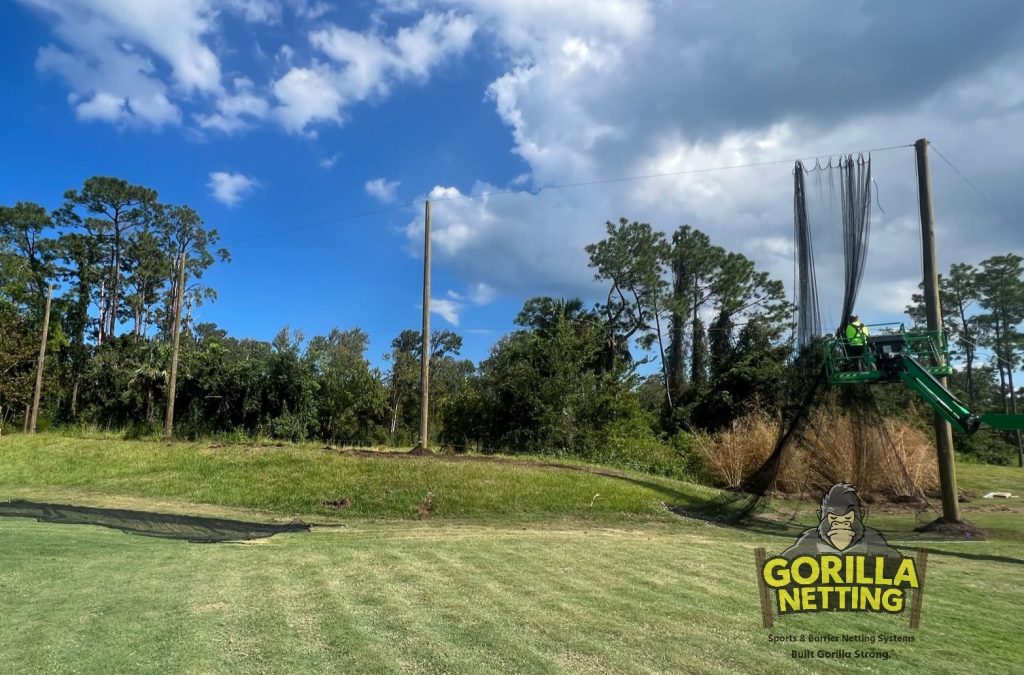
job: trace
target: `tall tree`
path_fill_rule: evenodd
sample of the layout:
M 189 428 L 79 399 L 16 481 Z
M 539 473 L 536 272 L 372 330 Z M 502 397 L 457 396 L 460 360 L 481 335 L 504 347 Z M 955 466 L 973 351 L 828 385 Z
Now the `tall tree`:
M 27 410 L 32 397 L 36 358 L 38 353 L 37 334 L 32 322 L 12 304 L 0 297 L 0 434 L 9 420 Z
M 977 314 L 971 310 L 978 300 L 977 271 L 972 265 L 960 263 L 952 264 L 948 275 L 940 275 L 939 280 L 940 301 L 943 321 L 949 343 L 955 349 L 953 356 L 962 356 L 965 363 L 967 393 L 972 404 L 977 400 L 974 370 L 978 340 Z M 912 297 L 912 304 L 906 307 L 906 312 L 917 326 L 925 326 L 926 319 L 923 293 L 915 293 Z
M 648 224 L 621 218 L 618 224 L 606 222 L 607 238 L 586 247 L 590 260 L 590 266 L 596 269 L 595 280 L 611 283 L 603 309 L 612 353 L 617 353 L 635 336 L 642 348 L 648 349 L 656 342 L 659 348 L 662 373 L 667 398 L 671 401 L 668 366 L 661 327 L 661 315 L 666 309 L 667 282 L 665 278 L 665 268 L 670 248 L 663 233 L 656 231 Z
M 7 260 L 1 263 L 5 266 L 4 288 L 0 290 L 15 302 L 29 308 L 35 316 L 41 316 L 46 299 L 49 285 L 56 272 L 54 264 L 55 257 L 54 240 L 46 236 L 46 232 L 52 225 L 50 216 L 42 206 L 29 202 L 19 202 L 12 207 L 0 206 L 0 255 Z
M 67 418 L 73 421 L 77 418 L 80 383 L 90 355 L 90 348 L 87 334 L 92 323 L 89 312 L 94 292 L 102 275 L 100 265 L 102 258 L 99 242 L 91 236 L 77 232 L 66 232 L 59 237 L 56 246 L 59 257 L 64 263 L 58 270 L 59 278 L 69 285 L 67 296 L 67 310 L 63 316 L 63 329 L 69 338 L 69 343 L 61 355 L 67 364 L 71 379 L 67 399 Z M 97 320 L 97 338 L 99 329 Z
M 673 233 L 671 248 L 672 295 L 667 304 L 671 311 L 669 348 L 668 353 L 670 390 L 676 403 L 680 401 L 686 385 L 685 368 L 687 331 L 690 336 L 690 380 L 696 389 L 707 385 L 708 353 L 707 336 L 702 312 L 713 295 L 715 273 L 725 252 L 721 247 L 713 246 L 708 235 L 688 225 L 683 225 Z
M 165 438 L 170 438 L 173 431 L 173 423 L 177 369 L 179 354 L 179 339 L 181 314 L 186 284 L 190 276 L 199 277 L 215 260 L 208 248 L 220 240 L 216 230 L 206 230 L 199 215 L 188 206 L 174 206 L 160 205 L 154 207 L 157 217 L 165 251 L 169 259 L 176 261 L 176 273 L 172 287 L 173 308 L 169 336 L 172 342 L 171 363 L 164 434 Z M 226 249 L 221 249 L 218 253 L 223 261 L 229 259 Z
M 1020 325 L 1024 320 L 1024 257 L 1012 254 L 991 257 L 982 262 L 975 278 L 980 305 L 987 311 L 977 318 L 982 343 L 993 350 L 1000 381 L 1004 412 L 1017 413 L 1016 394 L 1013 375 L 1020 362 L 1021 355 L 1024 350 L 1024 336 L 1020 331 Z M 1024 468 L 1024 443 L 1019 430 L 1014 434 L 1018 452 L 1018 464 Z
M 114 336 L 122 300 L 121 291 L 125 252 L 130 234 L 141 226 L 150 222 L 157 199 L 157 192 L 146 187 L 129 184 L 126 180 L 110 177 L 96 176 L 86 180 L 81 190 L 68 190 L 64 195 L 64 204 L 55 215 L 60 224 L 74 228 L 80 228 L 99 242 L 105 259 L 106 269 L 101 282 L 99 299 L 100 313 L 98 340 L 101 344 L 107 336 Z
M 175 263 L 169 266 L 166 262 L 159 268 L 165 273 L 170 272 L 163 314 L 163 329 L 168 336 L 173 324 L 171 316 L 174 298 L 178 296 L 176 265 L 183 257 L 185 261 L 185 283 L 182 294 L 183 303 L 198 303 L 203 296 L 213 297 L 205 287 L 196 283 L 210 266 L 219 259 L 222 263 L 230 261 L 230 253 L 224 248 L 211 251 L 221 239 L 216 229 L 205 229 L 201 217 L 188 206 L 158 205 L 155 210 L 157 229 L 166 261 Z
M 129 274 L 126 280 L 125 307 L 124 317 L 133 320 L 132 333 L 137 336 L 144 336 L 150 324 L 153 308 L 160 299 L 160 291 L 169 280 L 174 278 L 175 262 L 161 245 L 160 237 L 158 232 L 147 230 L 139 230 L 129 241 L 126 251 L 125 259 Z

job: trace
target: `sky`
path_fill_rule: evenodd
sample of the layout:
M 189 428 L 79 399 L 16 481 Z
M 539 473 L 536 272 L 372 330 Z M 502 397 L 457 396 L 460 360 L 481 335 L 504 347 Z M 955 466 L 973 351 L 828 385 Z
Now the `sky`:
M 1024 249 L 1019 160 L 1024 143 L 1024 2 L 879 2 L 615 0 L 281 0 L 7 0 L 0 4 L 0 67 L 5 95 L 0 111 L 0 204 L 28 199 L 56 209 L 63 193 L 94 175 L 112 175 L 156 189 L 163 202 L 191 205 L 220 234 L 233 262 L 211 268 L 204 279 L 220 296 L 197 314 L 236 335 L 270 340 L 285 324 L 310 336 L 358 326 L 371 335 L 370 358 L 377 362 L 400 329 L 420 327 L 424 201 L 431 198 L 433 238 L 432 324 L 462 334 L 465 356 L 479 361 L 512 323 L 524 300 L 535 295 L 601 298 L 583 247 L 603 237 L 605 222 L 627 216 L 668 232 L 685 223 L 707 232 L 715 243 L 743 253 L 793 288 L 792 161 L 870 149 L 877 192 L 866 276 L 857 309 L 866 322 L 898 321 L 922 275 L 913 141 L 929 138 L 940 268 Z M 841 305 L 842 255 L 837 223 L 822 222 L 815 250 L 824 323 L 833 328 Z M 753 167 L 685 173 L 748 164 Z

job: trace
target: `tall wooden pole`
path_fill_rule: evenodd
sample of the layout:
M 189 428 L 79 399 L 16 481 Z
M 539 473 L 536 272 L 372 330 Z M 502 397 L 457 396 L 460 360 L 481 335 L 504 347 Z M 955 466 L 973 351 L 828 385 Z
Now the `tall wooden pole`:
M 173 342 L 172 347 L 171 368 L 169 378 L 168 395 L 165 419 L 164 440 L 171 440 L 173 436 L 173 427 L 174 407 L 176 392 L 176 379 L 179 353 L 180 333 L 180 328 L 183 299 L 185 263 L 185 253 L 182 251 L 179 261 L 178 277 L 176 289 L 174 309 L 174 321 L 172 327 Z
M 918 139 L 915 144 L 918 177 L 924 277 L 924 297 L 928 331 L 943 331 L 939 290 L 934 221 L 932 208 L 930 174 L 927 151 L 928 143 L 926 139 Z M 955 470 L 952 433 L 951 426 L 936 411 L 934 418 L 939 476 L 943 507 L 943 519 L 951 524 L 961 521 Z M 948 386 L 947 378 L 941 378 L 942 386 Z
M 424 262 L 422 325 L 421 378 L 421 409 L 419 443 L 419 448 L 427 450 L 429 442 L 429 370 L 430 348 L 430 287 L 431 265 L 431 206 L 428 199 L 425 204 Z
M 33 400 L 31 411 L 31 417 L 28 432 L 32 434 L 36 433 L 43 378 L 46 347 L 48 336 L 48 329 L 50 314 L 53 287 L 49 285 L 44 315 L 44 321 L 40 349 Z

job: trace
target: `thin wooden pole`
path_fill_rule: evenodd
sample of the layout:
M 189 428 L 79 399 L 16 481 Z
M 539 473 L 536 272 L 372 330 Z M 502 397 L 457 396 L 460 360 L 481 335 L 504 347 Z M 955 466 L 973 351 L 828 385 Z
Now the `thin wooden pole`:
M 37 423 L 40 404 L 42 384 L 43 380 L 46 346 L 48 335 L 48 327 L 49 323 L 53 286 L 48 286 L 48 294 L 45 306 L 44 320 L 36 378 L 30 421 L 28 432 L 32 434 L 36 433 Z
M 762 616 L 762 624 L 764 628 L 773 628 L 773 615 L 768 588 L 765 583 L 763 576 L 763 571 L 766 560 L 766 550 L 763 548 L 755 548 L 755 561 L 756 573 Z
M 174 307 L 174 321 L 172 327 L 173 342 L 172 347 L 171 368 L 169 378 L 168 395 L 165 419 L 164 440 L 171 440 L 173 436 L 173 428 L 174 406 L 176 391 L 176 381 L 180 339 L 180 328 L 183 299 L 185 260 L 185 255 L 183 251 L 179 260 L 178 276 Z
M 943 331 L 939 290 L 934 221 L 931 196 L 930 174 L 927 151 L 928 141 L 922 138 L 916 141 L 915 146 L 919 187 L 919 199 L 922 241 L 924 280 L 924 297 L 928 331 Z M 952 432 L 950 424 L 936 412 L 934 418 L 939 477 L 943 508 L 943 520 L 952 523 L 961 522 L 961 518 L 956 481 Z M 944 387 L 948 385 L 947 378 L 939 378 Z
M 912 608 L 910 618 L 910 628 L 915 629 L 919 628 L 920 624 L 920 617 L 923 601 L 923 596 L 925 580 L 928 551 L 918 548 L 915 562 L 918 576 L 918 588 L 913 592 Z
M 421 409 L 419 443 L 419 449 L 427 449 L 429 444 L 429 371 L 430 349 L 430 294 L 431 272 L 431 206 L 428 199 L 425 204 L 424 262 L 423 293 L 422 328 L 421 379 Z

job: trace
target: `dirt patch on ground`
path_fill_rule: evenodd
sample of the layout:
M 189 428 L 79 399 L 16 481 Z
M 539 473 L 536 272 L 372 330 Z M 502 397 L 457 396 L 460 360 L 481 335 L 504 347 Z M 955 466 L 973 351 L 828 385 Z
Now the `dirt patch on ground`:
M 958 539 L 976 539 L 984 540 L 986 537 L 984 531 L 980 528 L 966 521 L 956 523 L 952 523 L 940 518 L 929 523 L 915 528 L 915 532 L 937 535 L 941 537 L 948 537 Z

